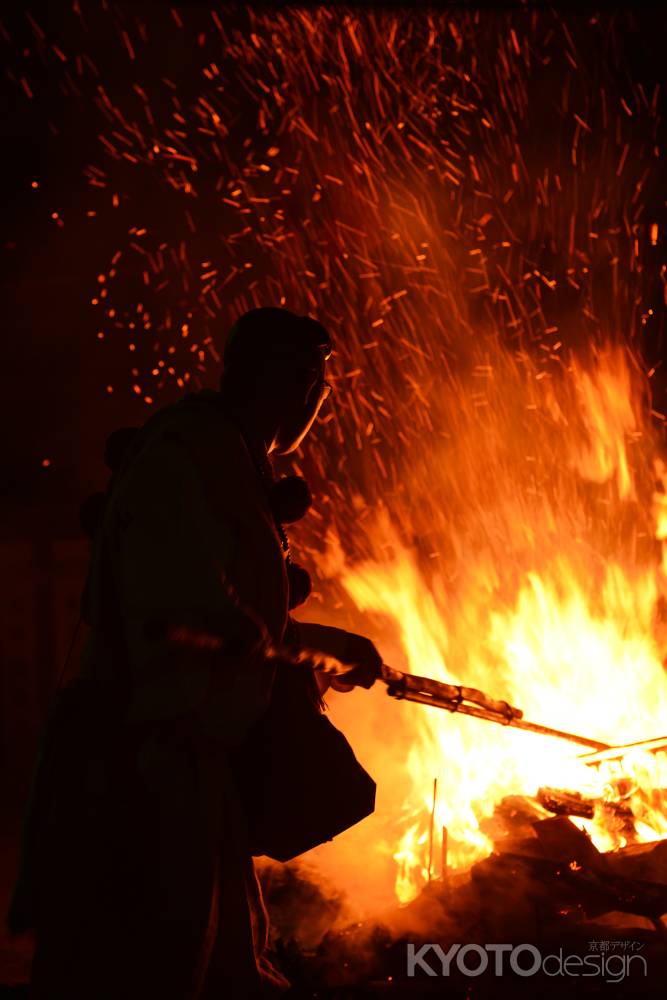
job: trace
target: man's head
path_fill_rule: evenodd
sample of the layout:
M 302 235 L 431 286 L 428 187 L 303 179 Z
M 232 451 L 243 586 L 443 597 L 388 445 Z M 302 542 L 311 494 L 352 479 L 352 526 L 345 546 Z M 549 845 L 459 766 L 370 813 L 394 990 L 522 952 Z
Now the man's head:
M 285 309 L 265 307 L 251 310 L 240 317 L 229 332 L 224 351 L 224 367 L 221 383 L 222 390 L 235 406 L 265 414 L 271 423 L 269 449 L 284 455 L 295 450 L 310 429 L 329 390 L 324 378 L 326 361 L 331 353 L 331 341 L 324 327 L 318 322 L 306 316 L 300 316 Z

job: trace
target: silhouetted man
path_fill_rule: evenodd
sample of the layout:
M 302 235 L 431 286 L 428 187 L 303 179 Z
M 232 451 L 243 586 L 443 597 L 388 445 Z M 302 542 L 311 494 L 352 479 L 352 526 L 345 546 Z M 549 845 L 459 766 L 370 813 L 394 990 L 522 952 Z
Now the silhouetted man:
M 281 714 L 299 697 L 316 703 L 327 682 L 270 650 L 308 646 L 335 655 L 347 665 L 330 673 L 337 687 L 371 686 L 382 663 L 371 641 L 335 629 L 295 624 L 287 614 L 309 594 L 309 574 L 292 563 L 283 525 L 299 518 L 309 506 L 309 490 L 297 476 L 274 481 L 269 454 L 290 454 L 308 433 L 329 390 L 324 372 L 332 344 L 320 323 L 284 310 L 264 308 L 243 315 L 227 340 L 220 391 L 196 394 L 160 411 L 135 433 L 116 440 L 112 479 L 100 512 L 83 609 L 90 631 L 83 657 L 80 691 L 58 723 L 64 742 L 52 737 L 55 777 L 32 830 L 51 840 L 31 877 L 36 886 L 36 947 L 32 987 L 34 997 L 96 1000 L 260 997 L 284 990 L 287 984 L 266 959 L 267 922 L 254 869 L 250 802 L 257 783 L 242 766 L 259 744 L 259 754 L 280 755 Z M 274 713 L 273 744 L 262 745 L 262 725 Z M 193 642 L 174 641 L 185 633 Z M 336 783 L 335 773 L 320 779 Z

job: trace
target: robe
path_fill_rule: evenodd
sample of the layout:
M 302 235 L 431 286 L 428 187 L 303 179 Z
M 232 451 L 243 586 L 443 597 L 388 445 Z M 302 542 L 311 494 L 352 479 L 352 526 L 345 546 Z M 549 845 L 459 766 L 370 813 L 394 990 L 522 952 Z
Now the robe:
M 97 693 L 98 706 L 76 716 L 60 787 L 56 778 L 54 799 L 65 819 L 49 817 L 43 832 L 52 845 L 44 854 L 31 993 L 38 1000 L 110 1000 L 155 997 L 165 1000 L 262 997 L 285 991 L 288 984 L 267 960 L 267 922 L 248 844 L 243 811 L 230 760 L 270 702 L 274 671 L 262 658 L 188 648 L 170 643 L 162 627 L 166 622 L 220 634 L 243 646 L 261 629 L 277 644 L 283 640 L 289 615 L 285 557 L 263 483 L 240 434 L 219 403 L 218 393 L 201 393 L 160 411 L 142 428 L 113 477 L 92 560 L 85 598 L 90 631 L 81 666 L 82 704 L 87 685 Z M 104 725 L 105 705 L 113 717 L 113 684 L 120 671 L 126 686 L 121 727 Z

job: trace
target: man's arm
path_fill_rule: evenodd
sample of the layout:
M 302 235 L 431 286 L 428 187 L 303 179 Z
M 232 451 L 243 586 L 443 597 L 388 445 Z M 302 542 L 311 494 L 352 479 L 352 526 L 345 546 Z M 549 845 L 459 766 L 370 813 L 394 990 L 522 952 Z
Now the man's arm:
M 370 688 L 380 675 L 382 664 L 382 658 L 372 641 L 365 637 L 336 627 L 304 622 L 296 622 L 300 644 L 303 648 L 322 652 L 340 662 L 342 669 L 318 670 L 316 675 L 322 695 L 330 685 L 335 690 L 345 692 L 352 690 L 356 686 Z

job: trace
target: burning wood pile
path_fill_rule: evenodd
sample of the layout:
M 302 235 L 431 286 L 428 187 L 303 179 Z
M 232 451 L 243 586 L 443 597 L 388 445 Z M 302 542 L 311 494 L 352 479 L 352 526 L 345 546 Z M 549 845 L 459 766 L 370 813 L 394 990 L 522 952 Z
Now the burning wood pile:
M 295 864 L 282 871 L 272 868 L 264 872 L 265 889 L 275 927 L 276 949 L 302 996 L 347 998 L 379 996 L 415 997 L 441 995 L 468 997 L 516 996 L 521 988 L 560 998 L 566 989 L 577 995 L 596 996 L 613 983 L 616 996 L 655 996 L 656 985 L 667 975 L 667 840 L 633 845 L 602 854 L 569 816 L 589 816 L 600 805 L 576 794 L 545 788 L 534 798 L 510 795 L 501 801 L 485 825 L 495 850 L 465 873 L 448 869 L 444 838 L 441 869 L 408 906 L 385 914 L 383 920 L 341 924 L 342 900 L 327 896 L 306 869 Z M 632 812 L 619 809 L 619 821 L 627 833 L 632 825 Z
M 425 884 L 403 907 L 385 911 L 381 918 L 344 922 L 345 900 L 322 891 L 318 874 L 294 865 L 281 873 L 271 867 L 263 873 L 275 929 L 275 947 L 304 997 L 433 996 L 443 989 L 433 978 L 446 976 L 449 996 L 514 996 L 522 985 L 550 996 L 562 996 L 563 976 L 576 979 L 576 995 L 595 996 L 612 982 L 618 996 L 654 995 L 655 984 L 667 974 L 667 841 L 646 835 L 664 820 L 667 789 L 658 783 L 666 761 L 667 737 L 654 737 L 618 746 L 526 720 L 521 710 L 479 690 L 406 673 L 384 666 L 382 678 L 392 699 L 427 705 L 588 749 L 576 758 L 577 768 L 591 769 L 590 793 L 543 784 L 534 794 L 505 794 L 489 814 L 478 818 L 478 828 L 491 853 L 469 866 L 449 862 L 449 828 L 437 826 L 438 778 L 433 781 L 427 837 L 420 837 Z M 590 834 L 603 832 L 610 850 L 599 850 Z

